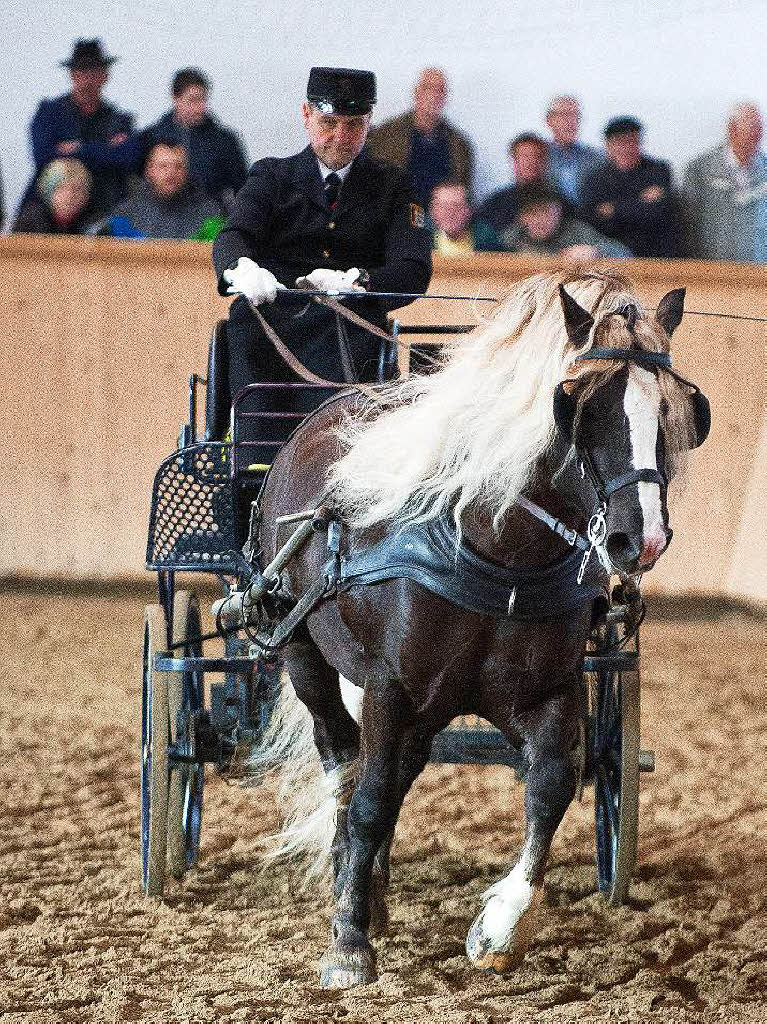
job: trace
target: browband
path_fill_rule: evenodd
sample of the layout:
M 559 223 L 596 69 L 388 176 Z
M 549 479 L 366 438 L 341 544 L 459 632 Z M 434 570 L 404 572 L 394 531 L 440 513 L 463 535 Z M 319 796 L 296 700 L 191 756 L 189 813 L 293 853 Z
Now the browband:
M 619 359 L 625 361 L 632 361 L 649 366 L 671 369 L 671 358 L 668 353 L 647 351 L 639 349 L 628 349 L 605 347 L 596 347 L 576 356 L 576 360 L 613 359 Z

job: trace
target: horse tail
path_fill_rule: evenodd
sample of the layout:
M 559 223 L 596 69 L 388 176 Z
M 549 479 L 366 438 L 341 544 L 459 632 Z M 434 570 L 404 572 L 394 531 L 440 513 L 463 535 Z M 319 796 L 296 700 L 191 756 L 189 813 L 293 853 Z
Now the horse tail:
M 247 784 L 257 784 L 268 779 L 273 782 L 281 823 L 280 830 L 259 840 L 260 854 L 266 862 L 292 862 L 301 868 L 304 886 L 318 878 L 330 876 L 332 848 L 338 800 L 352 788 L 356 778 L 357 760 L 350 761 L 329 772 L 324 771 L 314 740 L 314 724 L 309 710 L 297 696 L 287 673 L 283 672 L 278 696 L 272 710 L 267 727 L 247 763 Z

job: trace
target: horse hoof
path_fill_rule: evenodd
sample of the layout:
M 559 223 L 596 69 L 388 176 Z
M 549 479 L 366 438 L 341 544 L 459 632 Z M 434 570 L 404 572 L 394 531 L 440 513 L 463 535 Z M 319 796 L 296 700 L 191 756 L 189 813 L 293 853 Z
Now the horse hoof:
M 329 989 L 347 989 L 375 982 L 378 977 L 376 969 L 376 955 L 363 933 L 355 931 L 353 935 L 344 937 L 342 933 L 336 936 L 320 962 L 320 986 Z
M 467 935 L 466 944 L 467 956 L 478 969 L 491 971 L 500 974 L 508 973 L 520 964 L 535 932 L 538 907 L 542 898 L 542 889 L 533 889 L 530 905 L 514 920 L 501 921 L 501 928 L 496 915 L 493 929 L 488 929 L 488 910 L 492 903 L 487 904 L 474 921 Z
M 469 958 L 478 969 L 498 974 L 504 974 L 509 972 L 521 962 L 524 952 L 516 950 L 512 951 L 493 950 L 491 942 L 485 935 L 482 928 L 482 914 L 480 914 L 473 923 L 468 933 L 466 941 L 466 951 Z

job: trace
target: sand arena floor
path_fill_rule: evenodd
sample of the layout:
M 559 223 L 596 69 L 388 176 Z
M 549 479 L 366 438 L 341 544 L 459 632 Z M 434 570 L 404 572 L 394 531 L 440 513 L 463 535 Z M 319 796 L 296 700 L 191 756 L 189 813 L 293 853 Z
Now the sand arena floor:
M 256 838 L 276 823 L 268 789 L 243 790 L 207 776 L 200 868 L 169 888 L 164 902 L 142 897 L 139 878 L 138 711 L 142 595 L 109 593 L 98 597 L 4 593 L 5 672 L 0 695 L 0 1011 L 1 1024 L 79 1024 L 83 1022 L 402 1022 L 464 1024 L 583 1021 L 767 1022 L 767 855 L 764 844 L 767 797 L 767 707 L 764 621 L 733 613 L 662 619 L 652 611 L 643 629 L 643 745 L 656 750 L 658 772 L 643 778 L 639 866 L 628 906 L 611 910 L 594 891 L 591 799 L 570 809 L 555 841 L 547 879 L 544 923 L 522 967 L 506 978 L 474 972 L 464 956 L 463 941 L 484 889 L 504 873 L 521 837 L 521 787 L 504 768 L 429 767 L 406 801 L 394 850 L 390 935 L 378 941 L 380 981 L 353 992 L 325 992 L 317 986 L 316 964 L 325 947 L 328 923 L 324 892 L 298 893 L 288 868 L 260 869 L 253 855 Z

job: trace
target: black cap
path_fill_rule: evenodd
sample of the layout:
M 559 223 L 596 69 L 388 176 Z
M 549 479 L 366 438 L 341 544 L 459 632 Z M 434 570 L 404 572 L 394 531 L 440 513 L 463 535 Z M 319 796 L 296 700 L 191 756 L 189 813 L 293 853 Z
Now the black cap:
M 517 190 L 517 208 L 520 213 L 531 207 L 552 204 L 563 206 L 563 197 L 555 188 L 545 182 L 531 182 L 524 185 L 519 186 Z
M 107 67 L 114 63 L 118 58 L 109 55 L 104 52 L 99 39 L 79 39 L 74 43 L 72 54 L 68 60 L 60 62 L 62 66 L 77 70 L 87 70 Z
M 310 72 L 307 90 L 307 99 L 324 114 L 336 114 L 353 115 L 369 113 L 376 101 L 376 84 L 375 75 L 368 71 L 341 68 L 313 67 Z
M 639 120 L 632 116 L 619 116 L 612 119 L 605 125 L 604 134 L 606 138 L 617 135 L 624 134 L 631 132 L 642 132 L 643 126 Z

